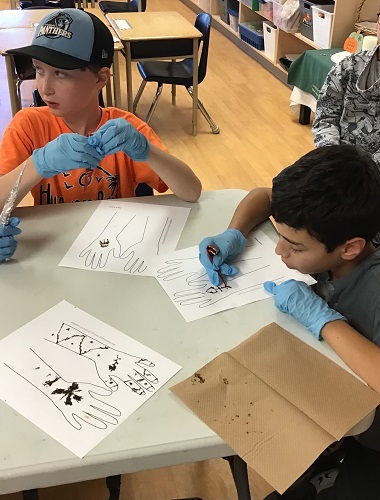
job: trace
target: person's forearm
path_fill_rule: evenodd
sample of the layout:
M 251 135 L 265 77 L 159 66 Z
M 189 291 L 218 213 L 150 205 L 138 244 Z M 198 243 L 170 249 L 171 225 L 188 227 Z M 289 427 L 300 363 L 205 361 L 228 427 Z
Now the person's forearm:
M 238 229 L 245 237 L 257 225 L 264 221 L 271 215 L 270 210 L 271 196 L 272 188 L 255 188 L 249 192 L 247 196 L 242 200 L 236 209 L 229 225 L 229 229 Z
M 162 180 L 176 196 L 186 201 L 194 202 L 198 200 L 200 196 L 202 188 L 201 182 L 187 164 L 162 150 L 151 143 L 150 148 L 150 153 L 147 162 L 146 162 L 152 169 Z
M 27 162 L 20 185 L 18 195 L 16 200 L 16 204 L 20 202 L 26 195 L 42 178 L 37 172 L 34 165 L 32 157 L 28 157 Z M 3 208 L 12 188 L 16 182 L 21 171 L 24 165 L 24 161 L 21 165 L 7 174 L 0 176 L 0 210 Z
M 327 323 L 321 330 L 322 337 L 347 365 L 351 369 L 371 387 L 376 391 L 380 393 L 380 347 L 370 341 L 364 337 L 347 323 L 339 320 Z

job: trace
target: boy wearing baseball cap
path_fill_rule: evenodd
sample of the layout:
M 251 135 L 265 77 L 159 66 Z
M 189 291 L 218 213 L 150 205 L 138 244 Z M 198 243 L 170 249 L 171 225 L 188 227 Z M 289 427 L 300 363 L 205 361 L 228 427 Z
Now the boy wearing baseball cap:
M 5 131 L 0 147 L 1 162 L 0 169 L 0 211 L 26 160 L 18 198 L 19 201 L 31 190 L 36 205 L 130 197 L 134 196 L 137 184 L 145 182 L 160 193 L 170 188 L 174 194 L 187 201 L 195 201 L 200 197 L 201 183 L 187 164 L 169 154 L 160 140 L 149 126 L 131 113 L 115 108 L 100 108 L 98 102 L 99 93 L 109 80 L 114 48 L 113 36 L 107 26 L 94 15 L 77 9 L 62 9 L 46 15 L 38 25 L 30 46 L 9 50 L 11 54 L 31 57 L 36 70 L 36 86 L 47 107 L 23 109 L 17 113 Z M 7 228 L 7 245 L 15 247 L 12 232 Z M 86 176 L 86 168 L 94 171 L 92 177 Z M 0 249 L 2 244 L 0 226 Z M 86 178 L 91 182 L 87 187 Z

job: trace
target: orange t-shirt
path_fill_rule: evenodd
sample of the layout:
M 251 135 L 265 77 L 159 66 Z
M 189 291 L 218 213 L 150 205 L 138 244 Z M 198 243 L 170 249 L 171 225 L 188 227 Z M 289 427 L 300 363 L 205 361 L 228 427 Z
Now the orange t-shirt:
M 118 152 L 103 159 L 93 173 L 91 183 L 84 189 L 84 177 L 85 169 L 79 169 L 57 175 L 48 179 L 44 179 L 31 190 L 35 205 L 41 205 L 83 201 L 135 197 L 135 187 L 140 183 L 144 182 L 159 192 L 165 192 L 168 188 L 155 172 L 144 162 L 135 162 L 122 152 Z M 14 169 L 30 156 L 35 149 L 42 147 L 62 134 L 72 132 L 66 125 L 62 119 L 54 116 L 47 107 L 25 108 L 16 114 L 5 131 L 0 147 L 0 175 L 8 173 Z M 166 151 L 166 148 L 151 128 L 144 122 L 131 113 L 115 108 L 101 108 L 102 113 L 98 128 L 112 118 L 123 118 L 129 122 L 147 138 L 149 142 Z

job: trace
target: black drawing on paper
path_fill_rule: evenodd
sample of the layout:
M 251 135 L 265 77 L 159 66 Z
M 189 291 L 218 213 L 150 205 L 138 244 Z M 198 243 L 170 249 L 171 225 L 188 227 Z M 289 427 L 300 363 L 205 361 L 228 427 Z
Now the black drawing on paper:
M 81 381 L 70 381 L 66 380 L 59 374 L 40 356 L 30 347 L 31 356 L 23 360 L 22 368 L 10 365 L 12 364 L 4 363 L 6 367 L 31 385 L 47 398 L 60 412 L 69 424 L 77 430 L 81 430 L 84 423 L 99 429 L 106 429 L 111 425 L 116 425 L 122 415 L 119 409 L 105 402 L 104 399 L 112 395 L 112 391 L 104 387 Z
M 100 247 L 104 248 L 109 246 L 109 240 L 107 239 L 103 239 L 105 240 L 101 240 L 99 241 Z
M 227 290 L 232 288 L 232 287 L 226 284 L 222 284 L 222 285 L 215 286 L 211 286 L 205 290 L 206 293 L 215 294 L 220 292 L 222 293 L 227 291 Z
M 52 333 L 50 339 L 44 339 L 72 352 L 89 359 L 94 363 L 98 377 L 102 380 L 105 386 L 112 391 L 116 391 L 120 383 L 124 383 L 135 395 L 144 396 L 149 392 L 155 392 L 159 379 L 147 368 L 152 368 L 156 365 L 147 359 L 129 354 L 115 349 L 74 327 L 66 323 L 62 323 L 58 332 Z

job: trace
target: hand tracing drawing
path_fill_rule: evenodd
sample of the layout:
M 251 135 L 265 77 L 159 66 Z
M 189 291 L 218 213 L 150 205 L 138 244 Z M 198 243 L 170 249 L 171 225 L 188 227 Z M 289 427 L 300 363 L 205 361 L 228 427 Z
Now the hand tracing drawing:
M 151 368 L 155 366 L 154 363 L 146 359 L 123 352 L 112 348 L 66 323 L 63 323 L 57 333 L 52 333 L 50 338 L 46 340 L 54 343 L 79 355 L 90 359 L 95 365 L 96 370 L 99 377 L 107 387 L 113 391 L 117 390 L 120 383 L 124 383 L 134 393 L 140 396 L 146 395 L 145 391 L 154 392 L 155 388 L 153 384 L 157 384 L 159 381 L 157 377 L 145 367 Z
M 113 406 L 99 399 L 99 397 L 109 397 L 113 392 L 102 387 L 81 381 L 66 381 L 32 349 L 30 349 L 31 356 L 25 358 L 21 367 L 10 366 L 13 363 L 4 363 L 5 366 L 27 382 L 49 399 L 49 400 L 61 413 L 69 424 L 77 430 L 81 430 L 84 424 L 90 425 L 99 429 L 107 429 L 109 425 L 116 425 L 121 414 L 119 410 Z
M 0 341 L 0 399 L 81 458 L 87 453 L 160 389 L 181 368 L 177 364 L 129 336 L 63 300 Z
M 85 266 L 93 269 L 100 268 L 104 268 L 107 263 L 108 259 L 111 254 L 115 258 L 129 259 L 129 262 L 134 256 L 134 251 L 129 250 L 143 241 L 148 223 L 149 217 L 141 223 L 134 215 L 120 230 L 119 227 L 111 224 L 114 218 L 117 216 L 118 212 L 115 212 L 105 227 L 101 232 L 86 248 L 81 251 L 79 257 L 85 258 Z M 137 272 L 145 264 L 143 260 L 137 268 Z M 139 258 L 130 266 L 133 268 L 137 265 Z
M 189 213 L 189 209 L 121 202 L 102 202 L 92 216 L 60 264 L 91 270 L 116 272 L 137 275 L 152 275 L 148 267 L 150 258 L 174 249 Z
M 260 280 L 255 280 L 254 274 L 269 268 L 270 264 L 266 262 L 262 257 L 243 260 L 237 260 L 232 263 L 240 269 L 239 275 L 229 276 L 226 286 L 220 282 L 219 286 L 211 285 L 206 272 L 201 273 L 185 272 L 182 266 L 183 262 L 178 259 L 166 261 L 167 266 L 159 269 L 157 272 L 157 278 L 166 281 L 170 281 L 181 278 L 185 280 L 185 284 L 190 288 L 179 291 L 174 291 L 172 300 L 182 306 L 188 306 L 197 304 L 199 308 L 207 307 L 226 299 L 234 294 L 241 295 L 261 288 L 264 282 Z M 283 280 L 284 276 L 275 277 L 275 281 L 279 283 Z M 253 260 L 256 267 L 252 269 Z
M 161 256 L 154 261 L 151 266 L 157 279 L 167 293 L 174 304 L 187 321 L 197 319 L 228 309 L 266 298 L 267 295 L 263 288 L 263 283 L 268 280 L 279 283 L 292 277 L 298 279 L 307 280 L 308 278 L 287 268 L 281 261 L 274 251 L 275 245 L 262 231 L 258 230 L 251 234 L 247 247 L 237 260 L 232 262 L 239 270 L 238 274 L 226 277 L 226 285 L 221 283 L 217 286 L 212 286 L 205 270 L 198 260 L 198 247 L 189 248 Z

